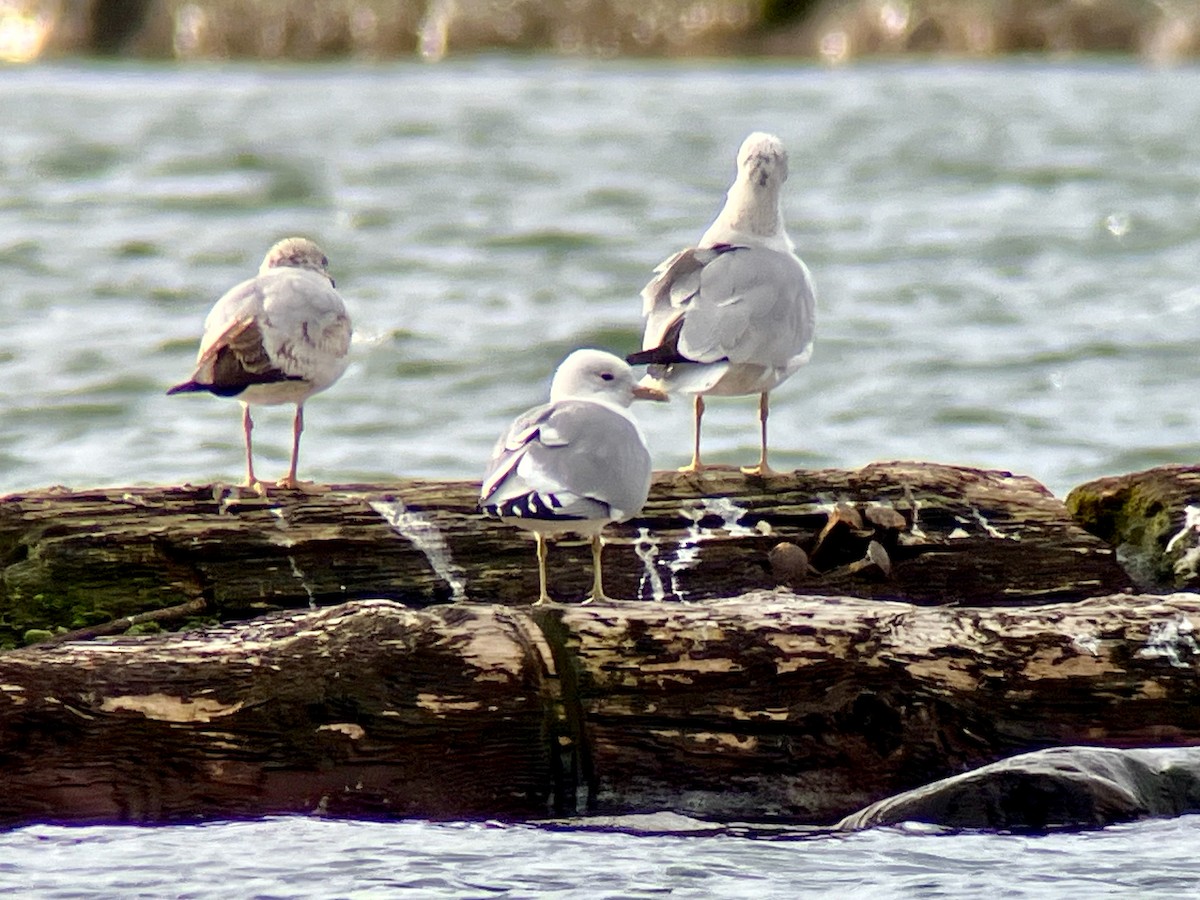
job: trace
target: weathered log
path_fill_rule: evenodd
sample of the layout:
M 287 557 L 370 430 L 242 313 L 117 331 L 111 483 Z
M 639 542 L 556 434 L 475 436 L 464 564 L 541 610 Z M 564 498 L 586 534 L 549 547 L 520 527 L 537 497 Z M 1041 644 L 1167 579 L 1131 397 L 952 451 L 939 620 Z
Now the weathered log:
M 442 607 L 432 616 L 383 600 L 266 618 L 234 627 L 158 637 L 95 641 L 15 651 L 0 658 L 0 822 L 165 822 L 297 812 L 377 816 L 522 816 L 545 812 L 552 776 L 556 703 L 546 666 L 549 656 L 535 626 L 501 607 Z
M 727 820 L 778 820 L 831 823 L 872 801 L 1030 749 L 1076 744 L 1123 747 L 1200 745 L 1200 648 L 1194 638 L 1200 595 L 1118 596 L 1015 610 L 939 607 L 801 596 L 782 590 L 699 604 L 645 602 L 518 609 L 462 603 L 412 610 L 388 601 L 358 602 L 193 633 L 108 639 L 10 651 L 0 659 L 0 821 L 162 821 L 314 811 L 343 815 L 525 818 L 553 811 L 611 814 L 664 810 Z
M 1200 589 L 1200 468 L 1172 465 L 1129 474 L 1102 478 L 1076 487 L 1067 497 L 1066 504 L 1081 526 L 1115 547 L 1118 559 L 1140 589 L 1150 591 Z
M 20 644 L 30 629 L 78 628 L 200 599 L 214 620 L 241 619 L 272 610 L 333 604 L 356 598 L 391 598 L 418 608 L 455 599 L 523 605 L 538 594 L 532 544 L 527 534 L 476 513 L 477 482 L 408 480 L 389 485 L 343 485 L 316 496 L 281 491 L 265 500 L 224 486 L 34 491 L 0 499 L 0 646 Z M 1075 600 L 1125 590 L 1130 584 L 1108 545 L 1077 527 L 1060 501 L 1029 477 L 927 463 L 879 463 L 860 470 L 808 470 L 763 480 L 734 472 L 658 473 L 649 503 L 637 518 L 607 531 L 606 586 L 615 597 L 689 601 L 735 595 L 785 582 L 803 592 L 902 600 L 923 604 L 1013 605 Z M 560 599 L 581 599 L 590 587 L 590 553 L 586 541 L 560 540 L 550 549 L 550 592 Z M 805 550 L 812 568 L 774 570 L 768 554 L 783 541 Z

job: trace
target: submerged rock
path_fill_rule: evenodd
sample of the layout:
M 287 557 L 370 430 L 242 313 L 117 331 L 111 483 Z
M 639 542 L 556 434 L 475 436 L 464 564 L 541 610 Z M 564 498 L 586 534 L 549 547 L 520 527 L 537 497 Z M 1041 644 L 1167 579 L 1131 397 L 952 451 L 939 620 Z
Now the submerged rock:
M 1171 816 L 1200 811 L 1200 747 L 1121 750 L 1079 746 L 1053 748 L 1019 755 L 882 800 L 840 821 L 838 830 L 858 830 L 874 826 L 918 822 L 959 829 L 1042 832 L 1050 830 L 1098 827 L 1150 817 Z

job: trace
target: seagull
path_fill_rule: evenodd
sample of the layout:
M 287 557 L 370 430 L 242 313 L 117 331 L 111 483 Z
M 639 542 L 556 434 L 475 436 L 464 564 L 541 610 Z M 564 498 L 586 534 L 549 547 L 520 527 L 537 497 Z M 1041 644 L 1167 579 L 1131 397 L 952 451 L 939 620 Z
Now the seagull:
M 760 395 L 761 454 L 756 466 L 742 468 L 743 473 L 763 476 L 774 474 L 767 461 L 768 393 L 811 359 L 815 322 L 815 292 L 811 277 L 784 228 L 780 191 L 788 176 L 788 157 L 783 143 L 773 135 L 757 132 L 747 136 L 737 155 L 738 172 L 722 210 L 695 246 L 681 250 L 661 263 L 641 293 L 646 321 L 642 350 L 627 357 L 628 363 L 649 365 L 643 384 L 694 396 L 693 458 L 680 472 L 701 471 L 700 437 L 705 395 Z
M 352 327 L 344 304 L 327 269 L 329 260 L 313 241 L 294 236 L 277 242 L 267 253 L 256 276 L 235 286 L 220 298 L 206 318 L 196 366 L 188 380 L 169 389 L 166 393 L 207 392 L 223 397 L 236 397 L 242 405 L 246 460 L 246 487 L 265 495 L 267 485 L 256 477 L 253 466 L 251 405 L 296 404 L 289 473 L 274 486 L 289 489 L 312 487 L 296 480 L 299 444 L 304 425 L 303 408 L 307 398 L 330 387 L 347 369 Z
M 617 356 L 594 349 L 580 349 L 572 353 L 559 365 L 552 382 L 549 402 L 533 408 L 518 417 L 496 443 L 482 483 L 480 507 L 487 514 L 535 533 L 540 590 L 535 606 L 549 602 L 546 572 L 546 536 L 571 532 L 592 538 L 593 588 L 585 602 L 611 599 L 603 591 L 600 532 L 609 522 L 625 520 L 639 512 L 647 499 L 652 474 L 651 459 L 643 433 L 628 408 L 635 399 L 667 400 L 664 391 L 637 384 L 632 368 Z

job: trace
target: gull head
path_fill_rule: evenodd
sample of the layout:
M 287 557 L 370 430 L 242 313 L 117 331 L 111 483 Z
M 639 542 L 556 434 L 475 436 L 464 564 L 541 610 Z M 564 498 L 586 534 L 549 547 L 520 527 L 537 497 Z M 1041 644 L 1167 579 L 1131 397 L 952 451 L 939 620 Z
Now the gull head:
M 258 271 L 262 275 L 272 269 L 284 267 L 306 269 L 317 273 L 329 279 L 332 285 L 334 281 L 328 272 L 328 258 L 315 242 L 303 237 L 291 237 L 279 241 L 269 249 Z
M 594 349 L 579 349 L 570 354 L 557 368 L 551 385 L 550 400 L 555 402 L 567 399 L 585 399 L 605 402 L 627 409 L 635 399 L 667 400 L 667 395 L 659 389 L 637 383 L 632 369 L 625 361 L 610 353 Z
M 739 179 L 754 187 L 762 188 L 773 187 L 777 189 L 788 179 L 788 155 L 782 141 L 776 136 L 761 132 L 755 132 L 748 136 L 742 144 L 737 155 Z

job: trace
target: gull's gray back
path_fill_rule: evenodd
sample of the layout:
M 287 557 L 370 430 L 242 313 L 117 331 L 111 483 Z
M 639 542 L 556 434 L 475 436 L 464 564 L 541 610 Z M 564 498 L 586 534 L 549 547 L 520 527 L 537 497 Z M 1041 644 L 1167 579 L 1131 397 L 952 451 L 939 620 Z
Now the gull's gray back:
M 795 255 L 761 247 L 718 247 L 702 249 L 690 248 L 665 261 L 643 293 L 648 315 L 643 346 L 648 349 L 657 346 L 681 314 L 684 318 L 677 346 L 681 355 L 700 364 L 727 361 L 734 366 L 751 366 L 762 371 L 751 380 L 781 381 L 807 360 L 811 353 L 815 327 L 815 292 L 807 268 Z M 761 389 L 750 385 L 745 392 Z
M 346 369 L 351 338 L 351 326 L 343 301 L 326 276 L 304 269 L 282 267 L 271 269 L 232 288 L 217 303 L 205 321 L 205 336 L 200 349 L 200 356 L 236 321 L 254 318 L 259 322 L 263 337 L 264 349 L 273 364 L 287 374 L 301 376 L 313 387 L 312 393 L 322 390 L 337 380 Z
M 558 513 L 564 517 L 593 518 L 622 518 L 638 512 L 647 498 L 651 476 L 651 459 L 638 428 L 628 416 L 603 403 L 569 399 L 535 408 L 518 418 L 497 444 L 484 479 L 481 503 L 495 508 L 531 492 L 546 496 L 555 495 L 563 504 Z

